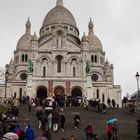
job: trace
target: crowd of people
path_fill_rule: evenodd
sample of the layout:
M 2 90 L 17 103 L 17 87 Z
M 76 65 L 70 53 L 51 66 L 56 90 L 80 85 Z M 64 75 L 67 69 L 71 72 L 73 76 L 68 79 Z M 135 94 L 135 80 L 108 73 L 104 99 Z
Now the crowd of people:
M 58 130 L 62 131 L 63 133 L 65 130 L 65 125 L 66 119 L 64 111 L 64 106 L 82 106 L 87 108 L 92 107 L 99 109 L 99 112 L 103 112 L 106 113 L 106 109 L 107 107 L 104 103 L 100 103 L 100 101 L 97 102 L 95 101 L 88 103 L 86 99 L 85 101 L 80 98 L 76 99 L 77 98 L 73 99 L 70 97 L 66 98 L 68 99 L 62 98 L 49 98 L 40 100 L 37 98 L 32 99 L 28 96 L 22 96 L 24 97 L 20 98 L 18 103 L 16 102 L 10 106 L 6 114 L 1 114 L 0 123 L 1 121 L 2 131 L 4 135 L 8 132 L 12 132 L 18 135 L 19 139 L 17 140 L 34 140 L 35 138 L 34 130 L 31 125 L 27 120 L 23 128 L 21 128 L 17 121 L 18 120 L 19 110 L 18 105 L 21 106 L 28 106 L 28 111 L 31 113 L 33 105 L 36 109 L 36 117 L 38 121 L 38 127 L 42 132 L 42 136 L 46 137 L 48 139 L 46 140 L 51 140 L 51 136 L 52 132 L 58 132 Z M 98 135 L 94 133 L 94 129 L 92 125 L 88 124 L 85 128 L 85 136 L 87 140 L 99 140 L 99 136 Z M 108 138 L 108 140 L 117 140 L 117 137 L 116 130 L 114 134 L 114 125 L 116 124 L 110 124 L 112 125 L 107 125 L 106 131 Z M 78 112 L 74 112 L 73 122 L 74 126 L 74 128 L 77 132 L 80 129 L 79 126 L 81 122 L 81 118 L 79 113 Z M 113 107 L 117 106 L 109 98 L 108 100 L 108 107 L 114 106 Z M 69 138 L 72 140 L 76 140 L 75 136 L 73 135 Z M 65 138 L 62 138 L 62 140 L 65 140 Z M 92 102 L 93 103 L 95 104 L 93 106 Z M 59 108 L 59 110 L 57 109 L 55 108 Z M 113 139 L 110 138 L 112 137 Z

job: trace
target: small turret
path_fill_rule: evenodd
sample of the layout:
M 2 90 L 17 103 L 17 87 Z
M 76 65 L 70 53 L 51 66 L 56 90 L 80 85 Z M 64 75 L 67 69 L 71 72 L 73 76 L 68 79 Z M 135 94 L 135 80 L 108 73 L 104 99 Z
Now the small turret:
M 32 37 L 31 41 L 38 41 L 38 38 L 35 31 L 34 34 Z

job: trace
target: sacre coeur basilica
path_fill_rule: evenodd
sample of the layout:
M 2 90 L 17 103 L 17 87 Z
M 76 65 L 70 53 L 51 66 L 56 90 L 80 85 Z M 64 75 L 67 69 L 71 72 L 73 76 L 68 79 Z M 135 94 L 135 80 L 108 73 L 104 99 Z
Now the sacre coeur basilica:
M 39 32 L 39 37 L 37 37 L 36 33 L 32 34 L 31 31 L 31 22 L 29 18 L 25 25 L 25 33 L 18 39 L 17 45 L 13 54 L 13 59 L 10 60 L 9 64 L 6 64 L 5 69 L 5 76 L 6 78 L 5 83 L 0 83 L 0 98 L 9 98 L 11 97 L 20 98 L 24 95 L 28 95 L 32 98 L 38 97 L 36 98 L 43 99 L 48 97 L 57 96 L 61 96 L 65 97 L 70 96 L 75 97 L 79 96 L 84 99 L 100 98 L 101 102 L 107 103 L 108 98 L 115 100 L 116 104 L 120 107 L 122 106 L 121 99 L 121 89 L 120 85 L 115 85 L 114 82 L 113 70 L 114 68 L 112 63 L 111 65 L 105 56 L 105 51 L 103 51 L 103 47 L 101 42 L 94 32 L 94 25 L 91 18 L 89 19 L 88 28 L 88 32 L 86 36 L 85 32 L 80 40 L 79 34 L 79 30 L 76 23 L 75 19 L 71 12 L 65 7 L 62 0 L 57 0 L 55 7 L 49 11 L 45 17 Z

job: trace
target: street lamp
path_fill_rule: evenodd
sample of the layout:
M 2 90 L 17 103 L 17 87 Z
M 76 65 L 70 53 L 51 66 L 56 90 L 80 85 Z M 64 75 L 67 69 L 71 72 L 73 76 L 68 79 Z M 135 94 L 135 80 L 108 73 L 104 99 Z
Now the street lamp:
M 139 78 L 140 76 L 138 72 L 137 72 L 135 76 L 137 81 L 137 95 L 136 95 L 137 107 L 139 104 Z
M 5 100 L 7 96 L 7 84 L 9 73 L 7 70 L 5 73 Z

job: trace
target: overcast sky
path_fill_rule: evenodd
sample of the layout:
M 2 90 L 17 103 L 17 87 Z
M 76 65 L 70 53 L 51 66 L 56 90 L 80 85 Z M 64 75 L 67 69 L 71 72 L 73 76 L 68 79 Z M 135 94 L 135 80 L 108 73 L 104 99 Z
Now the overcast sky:
M 137 88 L 136 83 L 135 75 L 137 71 L 140 73 L 140 11 L 140 0 L 63 0 L 65 7 L 71 11 L 75 18 L 78 27 L 80 32 L 80 38 L 84 32 L 88 33 L 88 23 L 91 16 L 94 24 L 94 32 L 102 42 L 103 49 L 106 53 L 106 57 L 114 66 L 114 77 L 116 85 L 121 85 L 123 96 L 127 93 L 131 93 L 135 92 Z M 32 34 L 35 30 L 38 34 L 45 16 L 51 8 L 53 8 L 56 4 L 56 0 L 0 0 L 0 66 L 5 68 L 5 64 L 9 63 L 17 44 L 18 39 L 24 34 L 25 30 L 25 24 L 29 16 L 31 21 L 32 27 Z

